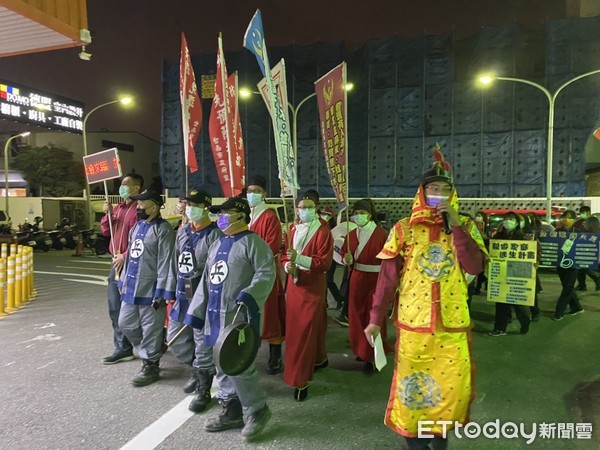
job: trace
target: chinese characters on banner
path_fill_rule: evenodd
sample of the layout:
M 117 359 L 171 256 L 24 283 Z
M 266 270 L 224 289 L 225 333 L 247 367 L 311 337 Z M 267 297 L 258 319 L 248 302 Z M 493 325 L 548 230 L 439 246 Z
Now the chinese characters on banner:
M 491 239 L 489 247 L 490 261 L 488 267 L 488 280 L 487 301 L 528 306 L 533 306 L 535 299 L 536 271 L 535 265 L 537 256 L 537 241 L 507 240 L 499 240 Z
M 217 57 L 217 71 L 215 81 L 215 95 L 213 99 L 209 121 L 209 135 L 219 181 L 225 197 L 231 197 L 239 194 L 245 185 L 245 164 L 244 149 L 237 95 L 237 75 L 233 74 L 227 79 L 227 71 L 222 49 L 221 37 L 219 40 L 219 45 Z
M 562 231 L 556 231 L 554 232 L 540 232 L 540 241 L 542 250 L 541 259 L 541 265 L 565 268 L 581 268 L 598 269 L 600 235 L 591 233 L 578 233 Z
M 195 154 L 194 147 L 200 132 L 202 125 L 202 106 L 198 95 L 194 72 L 192 66 L 186 39 L 183 32 L 181 38 L 180 73 L 180 95 L 182 118 L 183 146 L 186 166 L 193 172 L 198 171 L 198 164 Z
M 88 184 L 91 184 L 121 177 L 122 175 L 119 156 L 117 148 L 110 149 L 83 157 L 84 168 Z
M 269 63 L 264 35 L 260 10 L 257 10 L 250 23 L 246 31 L 243 45 L 255 55 L 261 71 L 267 83 L 270 108 L 270 113 L 272 121 L 278 163 L 279 177 L 283 185 L 289 188 L 298 188 L 296 164 L 294 152 L 291 141 L 291 133 L 287 114 L 277 93 L 276 87 L 272 75 Z
M 326 164 L 333 189 L 340 208 L 345 208 L 347 199 L 348 189 L 347 170 L 346 166 L 347 162 L 346 95 L 346 63 L 344 62 L 315 82 L 315 88 L 319 112 L 321 134 Z

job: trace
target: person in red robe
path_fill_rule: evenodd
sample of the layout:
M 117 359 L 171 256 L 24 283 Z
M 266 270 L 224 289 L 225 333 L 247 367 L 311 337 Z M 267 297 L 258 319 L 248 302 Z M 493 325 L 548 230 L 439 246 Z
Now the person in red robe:
M 284 359 L 284 383 L 294 387 L 294 399 L 298 401 L 306 400 L 308 393 L 308 384 L 312 379 L 315 369 L 326 367 L 327 361 L 325 342 L 326 317 L 323 313 L 326 307 L 326 273 L 332 263 L 333 239 L 328 226 L 320 221 L 317 215 L 318 198 L 313 194 L 305 193 L 298 197 L 296 205 L 300 222 L 293 226 L 290 232 L 290 246 L 281 259 L 287 276 L 286 349 Z
M 377 258 L 386 241 L 388 233 L 373 220 L 377 216 L 373 202 L 369 199 L 363 199 L 356 202 L 353 207 L 350 220 L 358 226 L 350 232 L 341 249 L 344 264 L 350 268 L 349 279 L 348 317 L 349 321 L 349 337 L 351 348 L 359 361 L 365 361 L 363 371 L 369 375 L 374 372 L 374 349 L 367 340 L 363 331 L 369 324 L 371 307 L 380 269 L 381 260 Z M 386 328 L 384 322 L 381 332 L 384 345 L 387 345 L 386 351 L 392 352 L 392 347 L 386 344 Z
M 260 236 L 269 246 L 273 253 L 277 269 L 280 265 L 279 258 L 282 240 L 282 230 L 280 221 L 276 211 L 270 208 L 265 202 L 267 192 L 266 185 L 266 179 L 262 176 L 258 175 L 249 180 L 246 196 L 251 209 L 249 229 Z M 279 373 L 282 368 L 282 353 L 281 349 L 285 334 L 285 322 L 286 312 L 285 299 L 282 281 L 278 276 L 264 306 L 263 317 L 262 338 L 269 341 L 269 358 L 267 366 L 267 373 L 273 375 Z

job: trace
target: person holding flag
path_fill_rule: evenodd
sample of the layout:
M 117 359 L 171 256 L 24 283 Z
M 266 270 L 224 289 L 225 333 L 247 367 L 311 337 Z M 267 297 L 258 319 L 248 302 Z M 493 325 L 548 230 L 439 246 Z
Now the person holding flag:
M 308 384 L 312 379 L 315 370 L 327 366 L 328 362 L 326 353 L 324 354 L 326 336 L 323 332 L 327 325 L 322 323 L 326 318 L 326 281 L 326 273 L 332 263 L 333 249 L 333 240 L 329 227 L 320 220 L 317 215 L 318 200 L 315 195 L 304 193 L 297 198 L 297 209 L 300 223 L 294 225 L 290 232 L 290 244 L 282 258 L 282 263 L 287 274 L 286 348 L 284 362 L 284 382 L 294 388 L 293 398 L 297 401 L 304 401 L 308 394 Z
M 260 236 L 269 246 L 273 252 L 276 269 L 280 268 L 280 253 L 282 241 L 282 230 L 280 221 L 275 210 L 271 209 L 265 202 L 267 191 L 267 182 L 263 176 L 258 175 L 249 180 L 246 196 L 251 209 L 249 229 Z M 267 365 L 267 373 L 271 375 L 279 373 L 282 368 L 282 344 L 284 340 L 285 320 L 285 297 L 280 277 L 278 275 L 272 290 L 264 305 L 264 310 L 262 338 L 269 341 L 269 357 Z
M 433 448 L 445 448 L 447 441 L 442 436 L 447 423 L 451 430 L 455 423 L 468 423 L 470 405 L 473 399 L 473 377 L 471 361 L 471 321 L 467 304 L 468 292 L 468 277 L 474 277 L 483 270 L 487 253 L 481 236 L 471 218 L 458 215 L 458 200 L 451 174 L 451 169 L 436 145 L 434 150 L 435 166 L 423 175 L 414 200 L 411 216 L 398 221 L 390 231 L 386 244 L 378 256 L 382 261 L 372 305 L 369 324 L 364 331 L 368 342 L 373 345 L 381 330 L 390 304 L 395 300 L 394 317 L 398 332 L 394 375 L 384 422 L 387 426 L 407 439 L 409 449 L 426 449 L 433 439 Z M 433 438 L 418 438 L 419 421 L 431 420 Z
M 210 390 L 215 371 L 212 359 L 212 349 L 204 344 L 203 334 L 199 333 L 194 333 L 193 328 L 185 326 L 183 322 L 191 300 L 200 280 L 204 267 L 210 245 L 223 234 L 210 219 L 207 210 L 212 202 L 212 197 L 205 191 L 194 189 L 184 198 L 185 204 L 185 215 L 190 221 L 179 228 L 176 238 L 176 249 L 174 256 L 177 266 L 177 282 L 175 302 L 170 311 L 170 318 L 168 326 L 167 340 L 171 341 L 174 337 L 181 333 L 170 347 L 177 359 L 181 362 L 192 366 L 193 372 L 191 379 L 187 382 L 183 389 L 185 393 L 195 392 L 195 396 L 188 409 L 195 412 L 202 412 L 207 406 L 211 399 Z

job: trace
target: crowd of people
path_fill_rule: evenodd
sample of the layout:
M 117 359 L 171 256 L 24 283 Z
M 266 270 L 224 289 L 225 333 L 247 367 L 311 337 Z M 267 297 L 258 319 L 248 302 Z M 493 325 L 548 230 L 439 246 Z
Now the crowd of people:
M 109 275 L 108 304 L 114 335 L 114 352 L 102 360 L 105 365 L 134 359 L 133 346 L 142 360 L 141 370 L 132 379 L 133 386 L 146 386 L 160 380 L 160 359 L 169 349 L 179 362 L 189 366 L 191 375 L 182 390 L 194 394 L 188 409 L 200 414 L 211 404 L 211 387 L 216 377 L 221 413 L 204 424 L 208 433 L 237 428 L 249 440 L 262 431 L 272 415 L 253 359 L 238 373 L 228 373 L 215 359 L 220 336 L 241 314 L 257 336 L 268 342 L 267 375 L 282 373 L 295 401 L 306 401 L 315 371 L 327 368 L 327 291 L 331 292 L 340 311 L 339 323 L 348 326 L 349 346 L 367 374 L 375 372 L 374 343 L 381 334 L 385 353 L 395 351 L 387 341 L 387 318 L 390 310 L 398 333 L 392 386 L 384 423 L 407 439 L 409 448 L 446 448 L 441 428 L 431 440 L 417 437 L 418 420 L 467 422 L 472 393 L 470 299 L 486 286 L 485 270 L 489 239 L 539 240 L 540 219 L 508 212 L 499 228 L 490 234 L 485 213 L 479 211 L 474 219 L 459 212 L 459 203 L 449 164 L 436 149 L 434 167 L 423 175 L 415 196 L 410 216 L 395 223 L 389 233 L 381 227 L 373 200 L 363 199 L 348 205 L 350 221 L 336 225 L 332 209 L 320 208 L 318 192 L 310 190 L 297 195 L 294 221 L 284 228 L 275 210 L 267 206 L 267 181 L 259 175 L 249 180 L 244 193 L 213 206 L 211 194 L 196 188 L 180 198 L 183 220 L 177 232 L 161 217 L 162 195 L 143 188 L 143 178 L 133 173 L 123 178 L 119 192 L 123 200 L 116 208 L 106 203 L 101 232 L 112 235 L 110 249 L 114 261 Z M 573 316 L 582 312 L 575 290 L 585 290 L 588 275 L 600 290 L 600 279 L 594 271 L 559 268 L 562 290 L 553 320 L 561 320 L 567 308 Z M 514 308 L 523 335 L 538 317 L 537 292 L 541 288 L 538 277 L 535 305 L 530 308 L 498 302 L 492 336 L 504 336 Z M 566 230 L 598 231 L 598 221 L 582 207 L 579 222 L 572 211 L 565 211 L 560 225 Z M 343 285 L 337 286 L 333 275 L 340 264 L 344 269 Z

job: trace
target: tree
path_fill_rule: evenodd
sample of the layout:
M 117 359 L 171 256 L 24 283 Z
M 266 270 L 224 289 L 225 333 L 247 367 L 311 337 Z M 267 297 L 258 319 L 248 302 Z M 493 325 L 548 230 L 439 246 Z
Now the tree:
M 81 195 L 85 182 L 83 163 L 74 161 L 73 152 L 63 148 L 45 146 L 23 149 L 12 161 L 10 167 L 22 172 L 31 189 L 39 196 L 54 196 L 58 197 L 65 196 Z

